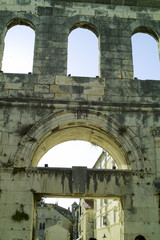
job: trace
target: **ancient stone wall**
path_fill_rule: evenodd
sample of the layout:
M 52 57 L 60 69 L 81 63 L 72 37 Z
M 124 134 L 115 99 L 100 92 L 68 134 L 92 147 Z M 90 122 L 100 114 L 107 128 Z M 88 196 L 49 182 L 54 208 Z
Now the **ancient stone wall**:
M 160 172 L 160 81 L 133 79 L 133 71 L 131 37 L 133 33 L 138 32 L 150 33 L 158 42 L 160 34 L 160 1 L 124 1 L 108 0 L 65 1 L 43 0 L 2 0 L 0 4 L 0 65 L 2 61 L 5 35 L 7 30 L 17 24 L 27 25 L 34 29 L 36 34 L 33 70 L 32 74 L 18 74 L 0 73 L 0 214 L 0 240 L 29 240 L 34 239 L 34 201 L 43 195 L 78 197 L 85 196 L 98 197 L 116 197 L 121 199 L 124 215 L 123 224 L 124 228 L 121 236 L 122 240 L 135 240 L 136 236 L 143 235 L 146 240 L 159 240 L 160 232 L 159 216 Z M 61 169 L 56 174 L 54 170 L 39 169 L 35 167 L 43 154 L 56 144 L 73 139 L 86 140 L 100 145 L 114 157 L 121 171 L 101 172 L 95 172 L 91 170 L 83 169 L 82 174 L 85 178 L 80 177 L 79 169 L 71 169 L 65 172 Z M 77 77 L 67 76 L 67 55 L 68 35 L 76 27 L 88 28 L 96 34 L 99 40 L 100 60 L 100 71 L 98 78 Z M 87 178 L 85 185 L 80 184 L 85 180 Z

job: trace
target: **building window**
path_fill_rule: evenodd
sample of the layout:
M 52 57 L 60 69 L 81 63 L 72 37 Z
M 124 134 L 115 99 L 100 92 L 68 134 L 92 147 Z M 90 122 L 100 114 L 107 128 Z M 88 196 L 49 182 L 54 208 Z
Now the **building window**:
M 160 70 L 159 53 L 157 39 L 156 39 L 149 34 L 145 33 L 142 33 L 138 32 L 132 36 L 132 48 L 133 64 L 134 76 L 135 80 L 137 78 L 143 80 L 149 79 L 156 80 L 160 80 Z M 146 31 L 147 33 L 147 28 Z
M 10 28 L 7 32 L 5 39 L 4 46 L 4 50 L 2 64 L 2 71 L 6 72 L 7 73 L 25 73 L 32 72 L 33 64 L 34 46 L 35 38 L 35 34 L 34 30 L 30 27 L 22 25 L 17 25 L 15 26 Z
M 94 219 L 94 228 L 95 230 L 97 226 L 96 222 L 96 219 Z
M 61 224 L 61 217 L 59 216 L 56 218 L 58 219 L 57 223 L 60 224 Z
M 52 222 L 52 218 L 46 218 L 46 220 L 47 224 L 51 224 Z
M 114 209 L 113 214 L 114 223 L 117 223 L 117 209 Z
M 103 199 L 100 199 L 100 208 L 104 207 L 103 206 Z
M 42 227 L 42 223 L 40 223 L 39 228 L 41 231 Z
M 94 34 L 91 30 L 85 29 L 83 28 L 83 24 L 80 24 L 80 28 L 79 26 L 70 33 L 68 39 L 68 61 L 67 74 L 73 76 L 94 77 L 100 75 L 99 72 L 99 54 L 98 39 L 95 33 Z M 86 23 L 85 26 L 86 28 Z
M 102 225 L 103 221 L 103 219 L 101 215 L 100 218 L 100 227 L 104 226 Z
M 57 216 L 55 215 L 53 215 L 53 223 L 56 224 L 57 220 Z
M 43 231 L 45 228 L 45 223 L 43 223 Z
M 103 215 L 103 226 L 107 226 L 108 225 L 107 222 L 107 215 L 105 215 L 107 214 Z
M 97 199 L 96 201 L 95 199 L 94 204 L 95 212 L 97 209 Z
M 136 237 L 135 240 L 146 240 L 146 238 L 141 235 L 140 235 Z

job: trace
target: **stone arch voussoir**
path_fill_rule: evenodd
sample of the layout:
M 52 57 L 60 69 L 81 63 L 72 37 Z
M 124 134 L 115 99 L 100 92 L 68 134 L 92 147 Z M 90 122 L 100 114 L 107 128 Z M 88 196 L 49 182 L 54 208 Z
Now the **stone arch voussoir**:
M 35 26 L 34 25 L 29 19 L 16 17 L 17 18 L 12 18 L 9 22 L 8 20 L 7 26 L 7 30 L 8 30 L 13 27 L 17 25 L 22 25 L 27 26 L 33 29 L 34 30 L 35 30 Z
M 144 33 L 148 34 L 154 38 L 158 43 L 159 41 L 159 36 L 158 29 L 155 24 L 151 24 L 151 23 L 150 21 L 147 25 L 147 22 L 142 22 L 137 20 L 135 21 L 131 24 L 130 25 L 131 32 L 131 36 L 137 33 Z
M 91 17 L 87 16 L 77 16 L 79 15 L 72 17 L 68 19 L 67 20 L 65 24 L 66 28 L 67 30 L 68 28 L 68 34 L 73 30 L 77 28 L 78 27 L 84 28 L 90 30 L 94 33 L 95 33 L 97 37 L 100 35 L 103 30 L 101 29 L 103 29 L 100 22 Z

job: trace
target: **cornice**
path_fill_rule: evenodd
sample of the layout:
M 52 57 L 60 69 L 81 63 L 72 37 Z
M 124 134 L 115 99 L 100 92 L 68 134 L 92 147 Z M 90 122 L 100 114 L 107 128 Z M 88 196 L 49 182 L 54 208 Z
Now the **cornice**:
M 156 8 L 160 8 L 160 4 L 159 0 L 151 0 L 153 1 L 149 0 L 72 0 L 74 1 L 70 0 L 62 0 L 58 1 L 54 0 L 50 0 L 50 2 L 70 2 L 68 3 L 72 2 L 85 3 L 104 4 L 109 5 L 128 6 L 143 7 Z
M 150 102 L 144 103 L 132 103 L 131 101 L 125 102 L 125 98 L 123 102 L 112 102 L 110 97 L 109 101 L 98 101 L 100 102 L 94 101 L 87 101 L 75 100 L 77 101 L 71 100 L 58 100 L 54 99 L 34 98 L 0 98 L 0 106 L 3 107 L 22 107 L 37 108 L 42 107 L 40 108 L 51 109 L 58 107 L 63 109 L 64 106 L 68 105 L 71 109 L 76 107 L 78 109 L 83 107 L 83 110 L 88 109 L 94 109 L 99 111 L 103 109 L 104 110 L 117 111 L 122 110 L 126 112 L 147 112 L 145 111 L 154 112 L 159 112 L 160 110 L 160 103 L 148 103 Z

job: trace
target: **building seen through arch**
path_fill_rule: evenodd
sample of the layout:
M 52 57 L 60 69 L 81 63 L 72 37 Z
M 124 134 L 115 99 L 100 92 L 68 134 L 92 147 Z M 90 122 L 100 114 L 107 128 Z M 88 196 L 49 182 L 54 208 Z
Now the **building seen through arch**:
M 120 239 L 120 230 L 123 226 L 121 222 L 123 217 L 122 218 L 122 213 L 121 204 L 119 199 L 108 198 L 86 199 L 81 198 L 78 202 L 74 202 L 74 199 L 70 199 L 71 205 L 69 209 L 62 208 L 59 204 L 65 204 L 66 199 L 64 197 L 62 202 L 57 199 L 55 204 L 52 204 L 50 199 L 50 204 L 44 203 L 47 201 L 37 202 L 36 215 L 36 234 L 40 240 L 46 237 L 49 240 L 53 238 L 47 235 L 48 229 L 50 229 L 50 235 L 52 226 L 57 225 L 62 227 L 68 230 L 69 239 L 82 239 L 87 240 L 92 237 L 96 237 L 97 239 L 101 239 L 104 235 L 108 238 L 113 239 L 115 238 Z M 102 151 L 98 158 L 94 163 L 93 168 L 98 170 L 105 169 L 117 169 L 118 167 L 113 159 L 106 151 Z M 69 148 L 68 150 L 72 151 L 72 148 L 75 148 L 79 146 L 88 147 L 89 149 L 89 143 L 80 141 L 75 141 L 70 143 L 69 141 L 70 145 L 66 143 L 61 144 L 61 149 L 65 148 L 65 144 Z M 45 161 L 51 164 L 52 158 L 54 159 L 57 153 L 54 148 L 49 151 L 44 160 L 42 159 L 39 164 L 41 166 Z M 62 152 L 59 147 L 59 160 L 56 166 L 59 166 Z M 94 152 L 92 148 L 96 148 L 99 146 L 92 146 L 90 143 L 90 152 Z M 49 152 L 51 152 L 52 157 L 49 161 Z M 65 155 L 65 160 L 68 161 L 69 160 L 67 155 Z M 72 160 L 72 155 L 76 156 L 74 152 L 70 156 Z M 77 158 L 73 165 L 77 165 Z M 63 239 L 63 234 L 58 236 Z M 68 225 L 66 223 L 68 218 Z M 43 227 L 45 223 L 46 228 Z M 83 154 L 82 156 L 82 162 L 83 160 Z M 83 149 L 80 150 L 83 152 Z
M 121 235 L 120 232 L 123 227 L 122 223 L 123 221 L 121 204 L 119 199 L 107 198 L 102 198 L 98 199 L 81 199 L 80 202 L 80 207 L 79 212 L 80 210 L 79 219 L 79 235 L 82 239 L 87 240 L 94 237 L 97 239 L 101 239 L 105 238 L 110 239 L 120 239 Z M 117 165 L 113 159 L 107 152 L 103 151 L 101 155 L 100 155 L 93 168 L 98 169 L 117 169 Z

